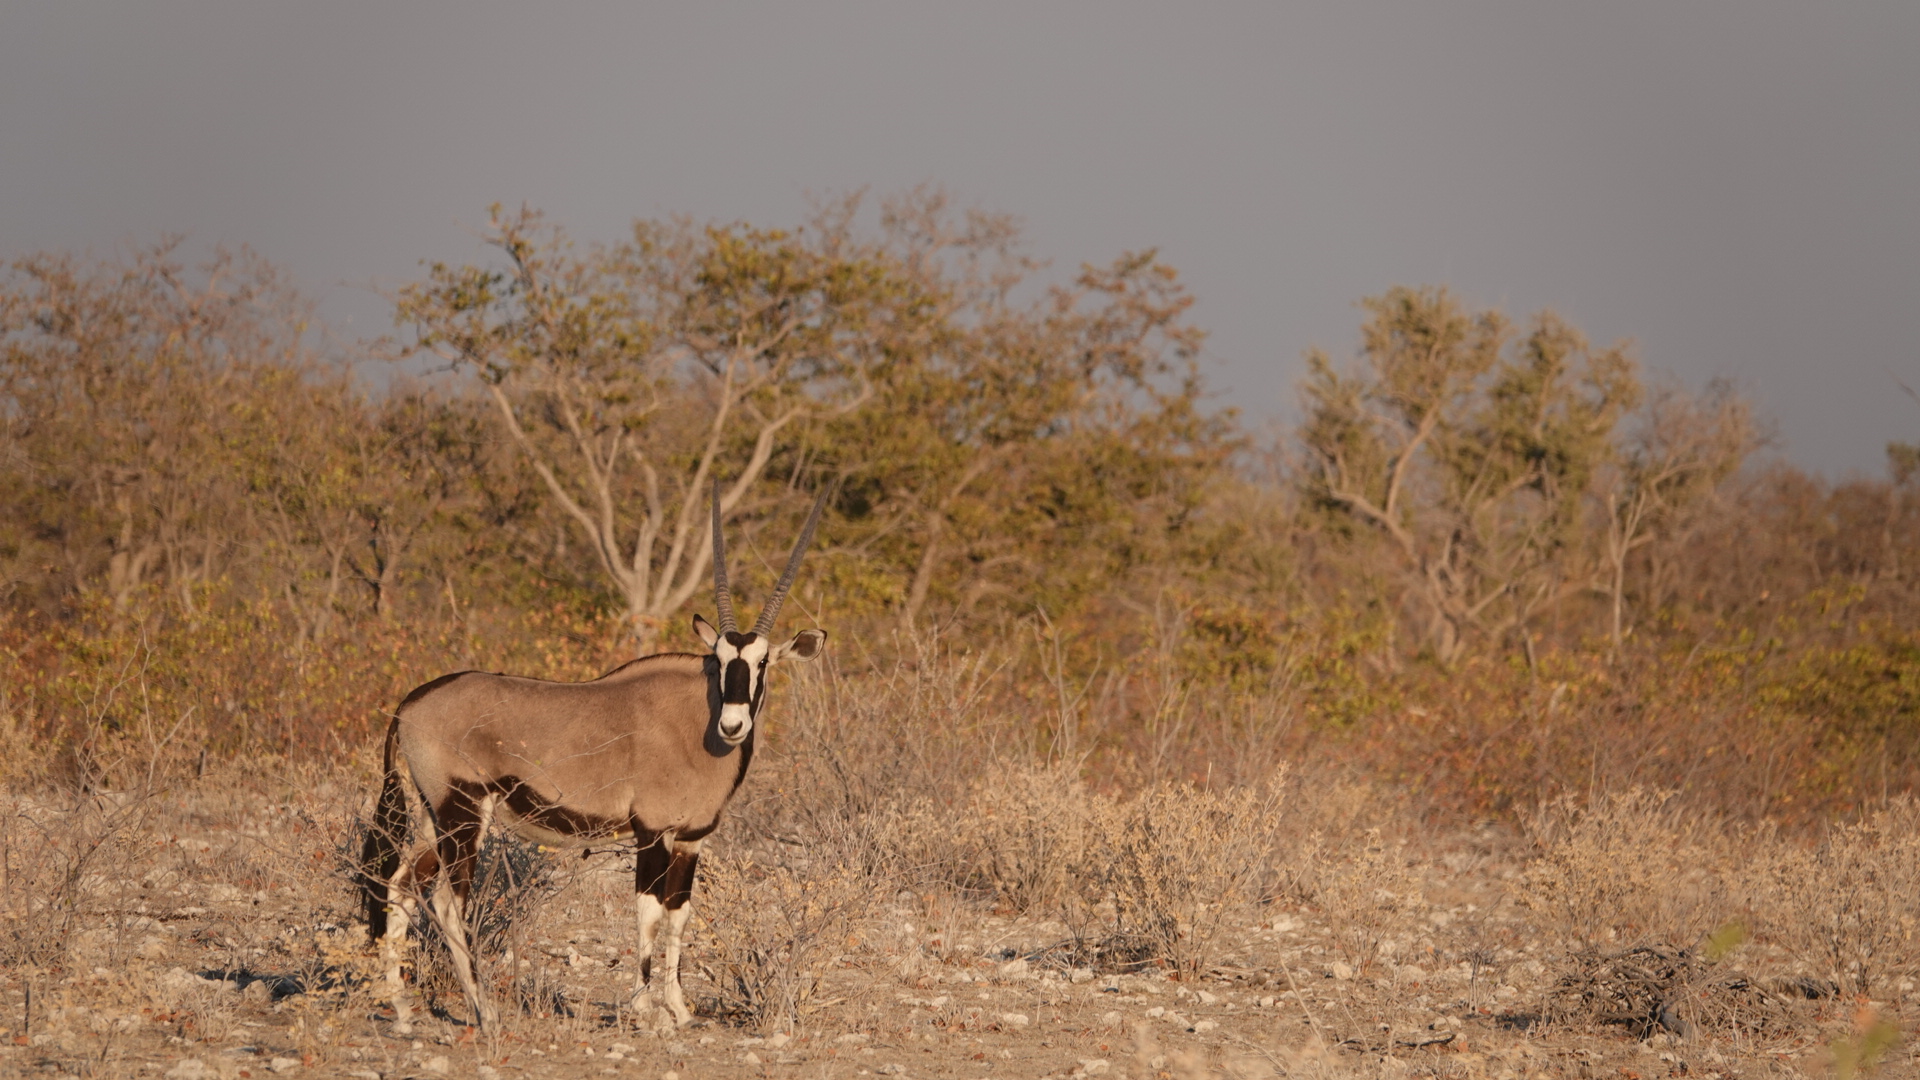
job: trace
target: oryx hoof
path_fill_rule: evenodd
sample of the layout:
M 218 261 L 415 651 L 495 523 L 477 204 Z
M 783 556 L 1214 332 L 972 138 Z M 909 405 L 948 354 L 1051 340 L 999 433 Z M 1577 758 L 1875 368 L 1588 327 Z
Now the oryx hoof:
M 630 1009 L 633 1014 L 633 1022 L 636 1029 L 650 1031 L 656 1034 L 665 1034 L 684 1024 L 668 1008 L 653 1001 L 651 993 L 643 992 L 630 1000 Z

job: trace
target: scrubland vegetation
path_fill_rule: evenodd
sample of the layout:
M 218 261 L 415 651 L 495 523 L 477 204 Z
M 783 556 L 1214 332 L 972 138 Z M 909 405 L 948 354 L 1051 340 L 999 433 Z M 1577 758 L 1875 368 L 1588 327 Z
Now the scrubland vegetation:
M 0 820 L 0 1070 L 121 1076 L 544 1074 L 1570 1076 L 1910 1074 L 1920 947 L 1920 449 L 1895 441 L 1886 478 L 1826 482 L 1771 456 L 1764 421 L 1731 386 L 1691 389 L 1645 374 L 1628 344 L 1597 346 L 1550 312 L 1515 323 L 1436 288 L 1397 288 L 1362 303 L 1357 356 L 1311 355 L 1297 426 L 1256 434 L 1211 395 L 1179 278 L 1149 252 L 1061 276 L 1031 261 L 1011 224 L 915 193 L 872 215 L 850 201 L 793 230 L 649 221 L 610 246 L 574 245 L 534 214 L 494 212 L 489 263 L 430 267 L 396 294 L 392 340 L 333 342 L 276 272 L 242 252 L 186 266 L 172 243 L 107 262 L 46 253 L 13 261 L 0 298 L 0 750 L 7 790 Z M 395 1039 L 349 886 L 386 713 L 413 684 L 461 667 L 584 680 L 641 651 L 696 647 L 686 619 L 710 598 L 703 497 L 723 481 L 738 593 L 749 611 L 817 491 L 830 509 L 786 616 L 831 632 L 828 661 L 777 680 L 755 768 L 702 866 L 687 978 L 700 1026 L 659 1034 L 621 1011 L 634 966 L 630 888 L 619 851 L 561 858 L 503 837 L 488 848 L 480 926 L 483 974 L 507 1008 L 502 1030 L 475 1038 L 429 940 L 415 978 L 448 1022 Z

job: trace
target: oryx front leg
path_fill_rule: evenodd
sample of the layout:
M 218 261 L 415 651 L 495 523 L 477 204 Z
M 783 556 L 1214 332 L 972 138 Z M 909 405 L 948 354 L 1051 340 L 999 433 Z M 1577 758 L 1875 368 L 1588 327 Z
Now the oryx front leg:
M 636 911 L 639 935 L 640 968 L 632 1003 L 635 1012 L 643 1016 L 652 1010 L 654 984 L 661 984 L 663 1002 L 676 1025 L 683 1026 L 692 1021 L 679 978 L 682 933 L 691 913 L 690 898 L 700 845 L 698 841 L 682 843 L 663 838 L 639 852 L 636 868 Z M 664 918 L 667 927 L 665 967 L 661 978 L 655 980 L 653 964 L 654 940 Z

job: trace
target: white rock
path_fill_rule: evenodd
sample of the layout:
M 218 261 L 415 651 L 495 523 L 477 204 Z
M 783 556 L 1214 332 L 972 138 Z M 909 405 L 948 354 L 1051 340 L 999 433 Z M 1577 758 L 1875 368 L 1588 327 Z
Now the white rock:
M 848 1032 L 837 1037 L 836 1042 L 843 1044 L 856 1045 L 863 1044 L 869 1041 L 869 1037 L 866 1033 L 858 1032 Z
M 1027 1026 L 1031 1023 L 1030 1017 L 1025 1014 L 1016 1012 L 1001 1013 L 999 1018 L 1002 1024 L 1011 1028 L 1019 1028 Z
M 1122 1014 L 1118 1011 L 1109 1011 L 1102 1016 L 1101 1021 L 1103 1025 L 1109 1028 L 1119 1028 L 1122 1024 L 1124 1019 Z
M 1155 1006 L 1145 1010 L 1144 1015 L 1150 1019 L 1157 1019 L 1165 1015 L 1167 1010 L 1164 1006 Z
M 285 1057 L 272 1057 L 269 1062 L 269 1068 L 276 1073 L 285 1073 L 301 1066 L 301 1060 Z
M 761 1058 L 755 1053 L 748 1050 L 741 1059 L 744 1064 L 751 1065 L 756 1065 L 761 1064 Z
M 445 1075 L 450 1069 L 450 1061 L 446 1056 L 436 1055 L 423 1062 L 423 1066 L 427 1071 Z
M 1330 974 L 1337 980 L 1347 980 L 1352 978 L 1354 972 L 1351 966 L 1343 962 L 1335 961 L 1329 967 Z
M 1078 1067 L 1074 1070 L 1074 1074 L 1086 1076 L 1097 1076 L 1107 1073 L 1112 1066 L 1107 1059 L 1081 1059 L 1078 1063 Z
M 207 1076 L 209 1070 L 203 1061 L 196 1058 L 186 1058 L 164 1073 L 165 1080 L 200 1080 Z
M 1205 1033 L 1214 1030 L 1219 1026 L 1216 1021 L 1208 1020 L 1202 1020 L 1193 1024 L 1190 1030 L 1199 1033 Z
M 1211 1005 L 1215 1004 L 1220 1000 L 1218 996 L 1210 992 L 1202 990 L 1197 992 L 1197 997 L 1200 1003 L 1204 1005 Z
M 791 1034 L 784 1032 L 780 1032 L 768 1038 L 766 1043 L 769 1048 L 775 1049 L 779 1049 L 787 1045 L 791 1040 Z
M 1002 965 L 999 971 L 1001 976 L 1011 978 L 1022 978 L 1029 974 L 1030 965 L 1026 959 L 1019 958 Z

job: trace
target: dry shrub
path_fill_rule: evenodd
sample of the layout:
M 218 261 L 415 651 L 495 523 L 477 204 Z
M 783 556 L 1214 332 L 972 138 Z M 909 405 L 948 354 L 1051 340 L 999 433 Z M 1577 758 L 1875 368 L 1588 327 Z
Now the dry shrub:
M 1539 854 L 1525 872 L 1520 885 L 1521 902 L 1548 920 L 1549 928 L 1571 946 L 1590 950 L 1604 943 L 1690 943 L 1725 920 L 1729 903 L 1722 874 L 1715 872 L 1727 862 L 1732 840 L 1714 824 L 1689 815 L 1671 793 L 1635 789 L 1583 806 L 1568 798 L 1545 805 L 1528 825 Z
M 1283 774 L 1269 784 L 1214 791 L 1187 784 L 1159 783 L 1126 800 L 1101 800 L 1094 805 L 1095 844 L 1088 845 L 1090 880 L 1098 882 L 1111 896 L 1116 934 L 1143 941 L 1151 956 L 1192 974 L 1209 969 L 1216 951 L 1219 934 L 1233 913 L 1264 895 L 1271 877 L 1269 864 L 1279 823 Z
M 856 927 L 869 912 L 875 896 L 875 882 L 845 865 L 789 866 L 716 852 L 702 859 L 696 912 L 706 924 L 704 952 L 711 960 L 700 964 L 718 996 L 718 1011 L 758 1030 L 796 1029 L 808 1015 L 833 1004 L 819 994 L 830 969 L 857 944 Z
M 1274 877 L 1271 857 L 1280 829 L 1285 773 L 1260 786 L 1213 790 L 1186 783 L 1160 782 L 1129 797 L 1112 797 L 1091 790 L 1065 767 L 1009 765 L 973 783 L 960 806 L 949 808 L 931 799 L 915 799 L 886 810 L 887 832 L 897 854 L 894 863 L 918 879 L 989 897 L 1011 910 L 1057 915 L 1077 929 L 1079 962 L 1111 964 L 1120 959 L 1151 959 L 1190 971 L 1204 970 L 1212 960 L 1217 935 L 1232 912 L 1268 893 Z
M 74 794 L 56 801 L 19 795 L 0 801 L 0 967 L 28 971 L 64 968 L 81 926 L 98 923 L 101 897 L 114 895 L 113 883 L 140 877 L 136 870 L 148 819 L 147 799 L 133 796 Z
M 915 798 L 886 808 L 878 815 L 893 852 L 893 871 L 910 883 L 935 883 L 976 896 L 988 896 L 1001 905 L 1020 912 L 1052 911 L 1067 903 L 1084 887 L 1090 856 L 1089 845 L 1101 797 L 1090 791 L 1071 771 L 1061 767 L 1009 765 L 974 780 L 959 808 L 949 808 L 930 798 Z
M 1357 973 L 1366 973 L 1379 957 L 1386 941 L 1404 926 L 1416 912 L 1424 909 L 1424 898 L 1402 842 L 1389 842 L 1376 827 L 1342 843 L 1319 833 L 1313 836 L 1304 852 L 1295 889 L 1322 911 L 1330 926 L 1335 946 Z
M 1904 799 L 1861 822 L 1834 826 L 1818 846 L 1807 848 L 1775 840 L 1750 866 L 1742 885 L 1763 933 L 1792 950 L 1830 981 L 1860 995 L 1884 991 L 1892 980 L 1920 972 L 1920 803 Z
M 1621 1025 L 1641 1039 L 1663 1029 L 1685 1037 L 1709 1032 L 1725 1036 L 1752 1036 L 1787 1033 L 1804 1020 L 1805 990 L 1791 982 L 1759 980 L 1701 951 L 1656 945 L 1605 953 L 1589 950 L 1573 958 L 1548 995 L 1546 1013 L 1552 1020 Z

